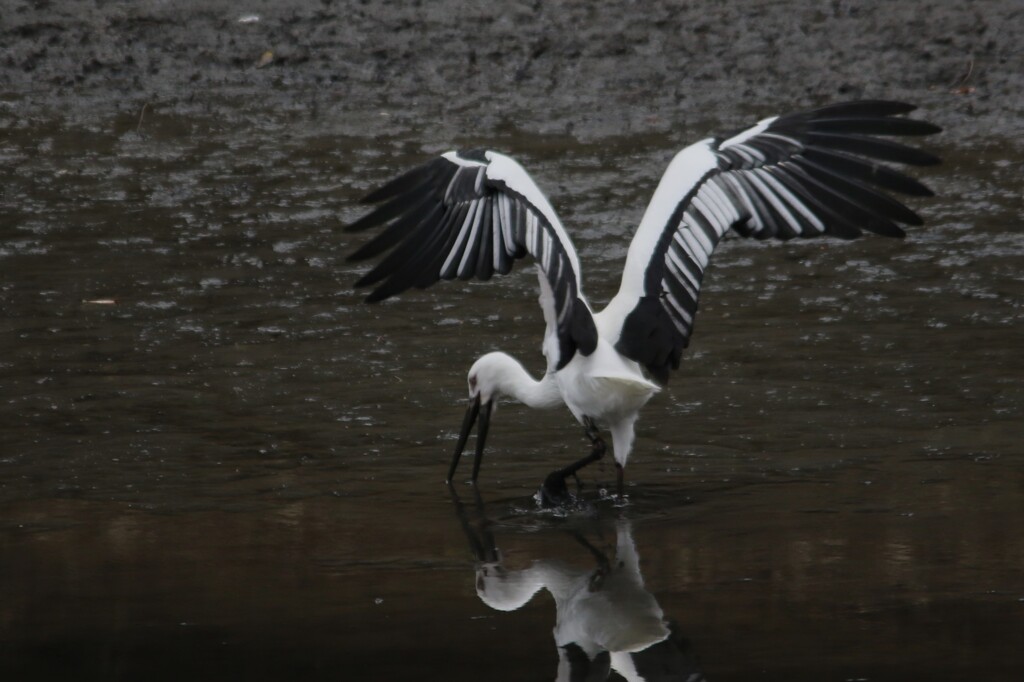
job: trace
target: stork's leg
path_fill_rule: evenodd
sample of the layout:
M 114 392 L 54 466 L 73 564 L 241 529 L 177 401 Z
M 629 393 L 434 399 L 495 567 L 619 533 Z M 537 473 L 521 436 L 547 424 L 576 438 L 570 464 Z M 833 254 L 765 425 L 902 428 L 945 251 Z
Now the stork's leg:
M 585 466 L 602 458 L 607 449 L 596 425 L 590 417 L 584 417 L 585 432 L 592 445 L 592 450 L 587 456 L 562 469 L 556 470 L 547 476 L 541 490 L 542 500 L 545 505 L 551 506 L 559 504 L 568 497 L 566 479 L 570 476 L 576 477 L 579 482 L 577 472 Z
M 592 449 L 590 454 L 565 468 L 552 473 L 549 477 L 557 475 L 564 479 L 571 475 L 576 476 L 578 471 L 591 463 L 601 459 L 604 455 L 607 449 L 604 441 L 601 437 L 598 428 L 590 417 L 584 417 L 585 434 L 591 442 Z

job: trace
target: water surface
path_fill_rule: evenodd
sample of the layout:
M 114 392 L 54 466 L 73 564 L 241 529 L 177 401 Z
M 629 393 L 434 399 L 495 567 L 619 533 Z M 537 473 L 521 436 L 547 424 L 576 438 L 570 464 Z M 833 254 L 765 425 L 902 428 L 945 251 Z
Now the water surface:
M 556 562 L 586 576 L 614 553 L 618 529 L 628 524 L 646 589 L 710 680 L 1018 679 L 1024 670 L 1023 426 L 1024 262 L 1018 156 L 1003 142 L 971 148 L 935 141 L 947 163 L 923 174 L 940 196 L 916 204 L 929 223 L 903 241 L 724 242 L 707 275 L 695 335 L 679 372 L 641 416 L 624 505 L 603 494 L 615 472 L 606 462 L 587 469 L 580 508 L 559 515 L 537 509 L 532 496 L 546 472 L 580 456 L 586 440 L 566 410 L 539 414 L 506 404 L 496 413 L 477 498 L 461 479 L 454 498 L 442 481 L 464 408 L 465 373 L 475 357 L 501 347 L 539 372 L 542 322 L 530 267 L 489 283 L 447 284 L 368 307 L 350 287 L 361 270 L 343 259 L 361 239 L 338 229 L 360 213 L 354 202 L 367 188 L 439 149 L 429 133 L 356 113 L 261 108 L 227 101 L 96 117 L 91 124 L 60 115 L 21 117 L 13 100 L 4 118 L 0 244 L 0 587 L 0 669 L 5 679 L 403 679 L 554 679 L 556 601 L 543 590 L 517 611 L 493 611 L 477 596 L 474 536 L 493 539 L 509 572 Z M 587 293 L 600 304 L 613 294 L 632 228 L 680 136 L 655 131 L 591 139 L 508 130 L 485 141 L 515 154 L 549 193 L 581 252 Z M 712 122 L 686 130 L 692 140 L 716 128 Z

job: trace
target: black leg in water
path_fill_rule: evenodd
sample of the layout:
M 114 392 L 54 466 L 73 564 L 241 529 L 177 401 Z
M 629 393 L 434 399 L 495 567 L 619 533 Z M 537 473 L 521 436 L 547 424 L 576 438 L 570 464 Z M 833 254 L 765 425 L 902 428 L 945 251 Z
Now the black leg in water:
M 577 477 L 577 472 L 585 466 L 602 458 L 607 450 L 606 445 L 592 419 L 584 417 L 585 432 L 592 444 L 591 453 L 585 457 L 562 469 L 556 470 L 547 476 L 541 490 L 542 503 L 546 506 L 555 506 L 565 503 L 570 498 L 565 480 L 570 476 Z

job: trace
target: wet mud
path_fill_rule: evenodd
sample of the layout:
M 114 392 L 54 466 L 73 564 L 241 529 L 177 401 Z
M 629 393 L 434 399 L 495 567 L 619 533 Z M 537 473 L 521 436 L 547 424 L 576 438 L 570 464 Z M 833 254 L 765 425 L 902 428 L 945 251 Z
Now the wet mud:
M 10 0 L 0 18 L 0 87 L 29 106 L 62 111 L 71 121 L 108 121 L 111 107 L 138 114 L 142 107 L 217 107 L 221 98 L 242 98 L 236 106 L 286 110 L 372 112 L 379 118 L 373 133 L 397 135 L 413 126 L 423 128 L 422 145 L 443 144 L 452 136 L 491 135 L 504 128 L 593 139 L 626 133 L 666 133 L 691 138 L 694 126 L 708 121 L 744 123 L 752 116 L 839 99 L 878 97 L 914 101 L 948 129 L 949 139 L 984 140 L 1019 136 L 1024 94 L 1024 61 L 1020 49 L 1021 6 L 1012 0 L 971 3 L 800 2 L 784 3 L 612 2 L 514 3 L 501 10 L 471 2 L 223 2 L 29 2 Z

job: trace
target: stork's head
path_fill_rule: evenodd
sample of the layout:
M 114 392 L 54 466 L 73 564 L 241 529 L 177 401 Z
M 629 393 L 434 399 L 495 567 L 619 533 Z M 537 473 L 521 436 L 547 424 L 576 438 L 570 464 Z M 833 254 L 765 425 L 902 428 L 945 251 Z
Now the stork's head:
M 509 355 L 499 352 L 493 352 L 480 357 L 470 368 L 467 378 L 469 393 L 469 403 L 448 475 L 448 482 L 452 480 L 460 458 L 474 424 L 479 420 L 479 425 L 472 478 L 475 482 L 477 477 L 489 426 L 489 421 L 498 396 L 510 394 L 515 381 L 520 380 L 525 371 L 519 363 Z
M 514 611 L 526 604 L 544 585 L 533 568 L 508 572 L 500 563 L 482 563 L 477 567 L 476 584 L 477 593 L 480 599 L 491 608 L 501 611 Z
M 507 395 L 515 395 L 516 385 L 522 381 L 527 372 L 517 360 L 505 353 L 499 352 L 492 352 L 482 356 L 473 364 L 468 373 L 467 378 L 470 400 L 480 398 L 482 404 L 491 403 L 500 396 Z

